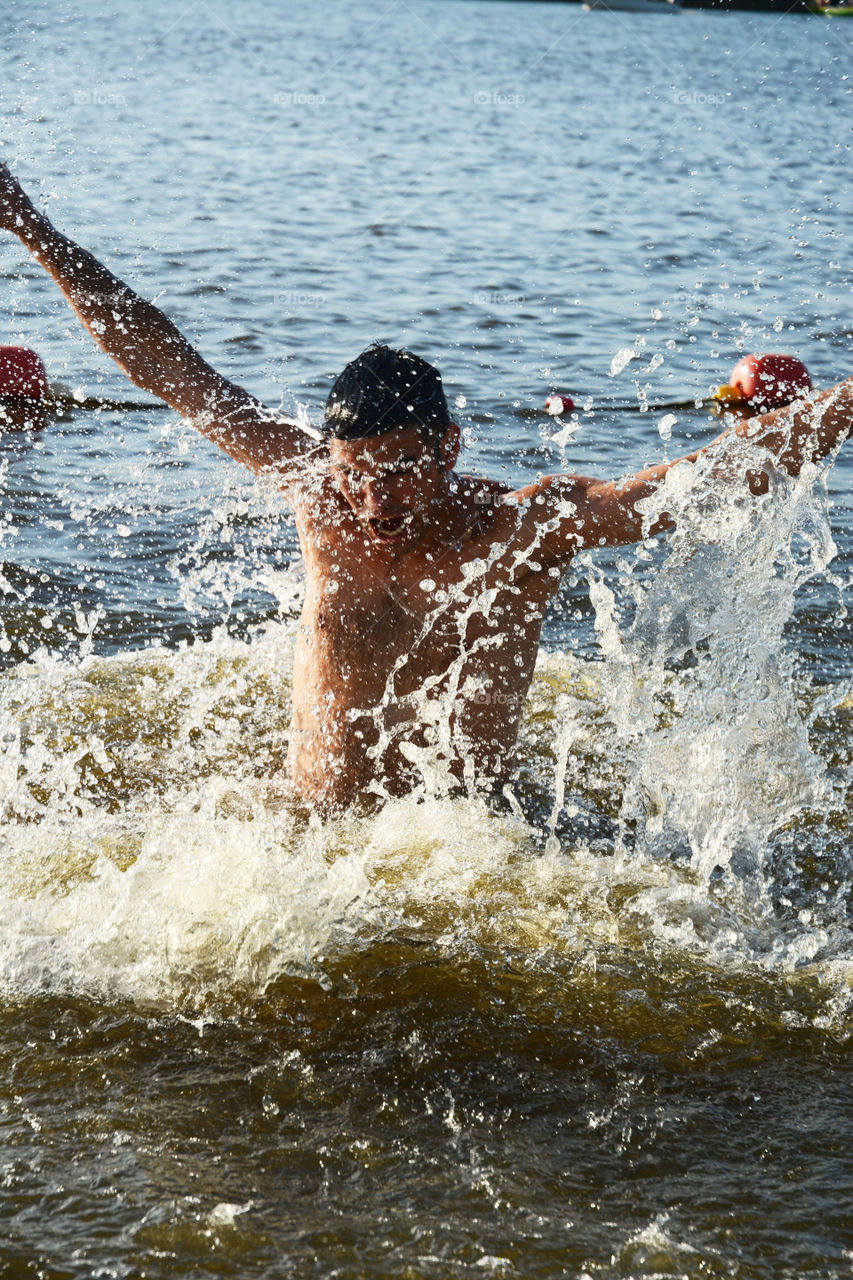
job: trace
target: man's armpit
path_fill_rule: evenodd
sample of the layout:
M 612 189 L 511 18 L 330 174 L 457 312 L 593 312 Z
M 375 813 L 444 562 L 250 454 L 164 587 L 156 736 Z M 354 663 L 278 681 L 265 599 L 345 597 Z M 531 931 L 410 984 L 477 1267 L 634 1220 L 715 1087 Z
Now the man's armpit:
M 313 526 L 319 535 L 320 528 L 331 530 L 341 525 L 352 512 L 331 477 L 327 453 L 319 456 L 319 450 L 292 460 L 270 471 L 281 490 L 284 498 L 299 521 Z

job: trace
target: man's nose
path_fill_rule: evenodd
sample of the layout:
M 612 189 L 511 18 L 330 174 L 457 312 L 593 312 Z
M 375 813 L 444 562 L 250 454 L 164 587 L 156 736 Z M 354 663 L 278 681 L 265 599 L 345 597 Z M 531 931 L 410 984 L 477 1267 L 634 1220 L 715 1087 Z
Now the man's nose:
M 381 476 L 370 476 L 365 478 L 362 488 L 362 497 L 365 504 L 373 509 L 380 507 L 389 499 L 389 478 Z

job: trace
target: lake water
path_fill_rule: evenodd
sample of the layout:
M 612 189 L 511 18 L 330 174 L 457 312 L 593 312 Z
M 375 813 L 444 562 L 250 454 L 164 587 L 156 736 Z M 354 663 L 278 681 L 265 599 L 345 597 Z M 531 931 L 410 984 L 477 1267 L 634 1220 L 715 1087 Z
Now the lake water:
M 37 438 L 0 438 L 0 861 L 0 1270 L 11 1277 L 201 1277 L 845 1277 L 853 1260 L 853 858 L 849 839 L 853 549 L 850 449 L 832 466 L 751 503 L 700 476 L 669 495 L 682 521 L 658 547 L 584 558 L 570 575 L 547 623 L 522 735 L 514 804 L 503 813 L 440 792 L 325 824 L 280 796 L 301 566 L 279 499 L 127 383 L 82 331 L 51 283 L 8 236 L 0 247 L 5 340 L 37 348 L 53 380 L 84 396 L 124 397 L 144 407 L 122 411 L 69 410 Z M 662 424 L 664 402 L 702 400 L 743 350 L 791 350 L 824 386 L 850 373 L 851 24 L 809 17 L 714 13 L 614 14 L 555 3 L 405 2 L 97 4 L 34 0 L 2 12 L 3 154 L 55 220 L 176 319 L 214 365 L 267 400 L 317 419 L 333 374 L 373 339 L 412 347 L 439 365 L 466 439 L 465 468 L 518 481 L 544 470 L 619 475 L 712 438 L 720 424 L 692 406 Z M 541 405 L 555 387 L 587 407 L 563 438 Z

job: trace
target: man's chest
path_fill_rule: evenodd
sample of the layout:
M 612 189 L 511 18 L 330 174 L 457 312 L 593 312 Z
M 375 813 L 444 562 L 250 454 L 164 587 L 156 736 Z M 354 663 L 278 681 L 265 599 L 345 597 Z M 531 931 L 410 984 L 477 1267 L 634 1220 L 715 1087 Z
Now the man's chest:
M 537 593 L 523 590 L 508 573 L 478 563 L 461 565 L 418 565 L 415 573 L 373 574 L 363 566 L 351 575 L 341 563 L 309 577 L 302 627 L 303 640 L 319 655 L 344 657 L 372 668 L 388 667 L 404 656 L 410 670 L 434 670 L 455 660 L 461 655 L 496 654 L 507 645 L 520 642 L 541 622 L 542 603 Z

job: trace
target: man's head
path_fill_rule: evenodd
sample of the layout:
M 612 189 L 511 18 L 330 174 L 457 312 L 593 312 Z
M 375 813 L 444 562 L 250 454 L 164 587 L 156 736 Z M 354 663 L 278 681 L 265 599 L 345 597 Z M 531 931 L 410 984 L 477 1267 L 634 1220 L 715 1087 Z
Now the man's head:
M 415 354 L 375 344 L 346 366 L 334 384 L 328 398 L 325 424 L 335 485 L 374 543 L 408 545 L 422 537 L 447 493 L 447 479 L 458 454 L 458 428 L 451 422 L 439 372 Z
M 347 365 L 334 383 L 327 401 L 324 429 L 328 437 L 343 440 L 365 439 L 417 425 L 425 442 L 437 448 L 452 423 L 438 370 L 417 355 L 407 350 L 393 350 L 381 344 L 373 344 Z

